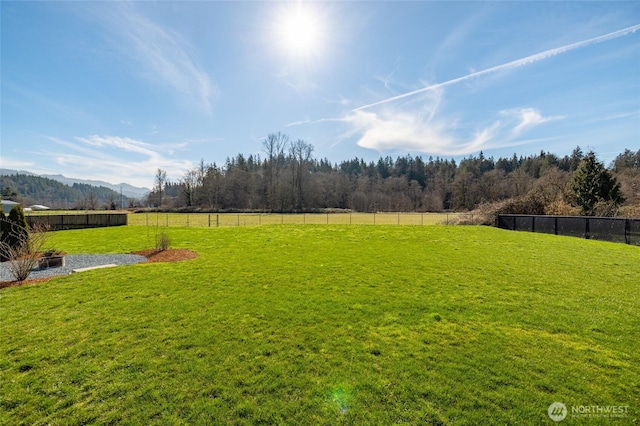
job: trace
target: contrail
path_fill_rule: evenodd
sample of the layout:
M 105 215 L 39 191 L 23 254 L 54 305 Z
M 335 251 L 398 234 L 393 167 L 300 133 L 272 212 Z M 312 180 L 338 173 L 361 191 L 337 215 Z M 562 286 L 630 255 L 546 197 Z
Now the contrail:
M 438 83 L 409 92 L 389 98 L 353 109 L 353 112 L 362 110 L 408 97 L 424 92 L 453 84 L 473 78 L 503 70 L 510 69 L 533 63 L 583 47 L 621 37 L 634 32 L 640 29 L 640 23 L 614 32 L 564 46 L 548 50 L 519 59 L 479 71 L 471 73 L 461 77 Z

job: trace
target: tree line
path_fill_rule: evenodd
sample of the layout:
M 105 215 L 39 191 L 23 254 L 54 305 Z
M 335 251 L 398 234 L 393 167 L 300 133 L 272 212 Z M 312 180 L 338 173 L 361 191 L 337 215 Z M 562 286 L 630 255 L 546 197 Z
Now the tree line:
M 80 209 L 114 209 L 129 205 L 129 199 L 123 196 L 109 188 L 81 183 L 75 183 L 71 186 L 62 183 L 55 180 L 43 177 L 18 173 L 10 175 L 4 175 L 0 177 L 1 195 L 3 199 L 18 201 L 25 205 L 38 204 L 43 204 L 53 208 Z
M 597 161 L 594 152 L 585 153 L 579 146 L 563 157 L 542 151 L 536 155 L 493 159 L 482 154 L 466 157 L 458 162 L 448 159 L 407 155 L 395 158 L 388 156 L 370 162 L 357 158 L 333 164 L 329 160 L 313 158 L 314 147 L 301 139 L 292 140 L 286 135 L 277 133 L 268 135 L 262 145 L 263 156 L 238 154 L 221 165 L 201 160 L 198 166 L 187 171 L 182 178 L 174 182 L 167 180 L 165 170 L 158 169 L 153 190 L 146 201 L 150 206 L 197 211 L 241 211 L 308 212 L 330 209 L 346 209 L 362 212 L 402 211 L 417 212 L 452 210 L 460 211 L 473 210 L 483 205 L 521 198 L 536 192 L 545 192 L 550 213 L 614 214 L 624 201 L 629 206 L 640 206 L 640 151 L 624 150 L 608 168 Z M 585 211 L 572 184 L 579 169 L 588 159 L 611 177 L 614 186 L 619 193 L 615 202 L 600 211 Z

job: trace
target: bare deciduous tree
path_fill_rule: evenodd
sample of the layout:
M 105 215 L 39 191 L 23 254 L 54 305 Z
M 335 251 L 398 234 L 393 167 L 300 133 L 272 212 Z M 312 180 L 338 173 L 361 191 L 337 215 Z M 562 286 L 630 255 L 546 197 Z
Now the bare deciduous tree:
M 155 185 L 154 190 L 157 194 L 158 200 L 158 207 L 162 207 L 163 203 L 163 195 L 166 184 L 167 177 L 166 176 L 166 171 L 162 169 L 158 168 L 156 172 L 155 179 Z
M 299 139 L 291 143 L 290 148 L 292 175 L 292 193 L 295 206 L 299 211 L 302 211 L 304 204 L 304 197 L 303 188 L 306 176 L 309 172 L 308 168 L 312 153 L 314 149 L 312 145 L 307 143 L 300 139 Z
M 289 137 L 278 132 L 277 134 L 269 134 L 263 144 L 263 149 L 267 156 L 266 163 L 266 171 L 265 175 L 267 204 L 273 210 L 277 209 L 279 199 L 281 200 L 279 184 L 280 178 L 280 174 L 284 161 L 284 150 L 289 141 Z M 280 203 L 280 209 L 282 209 L 282 203 Z

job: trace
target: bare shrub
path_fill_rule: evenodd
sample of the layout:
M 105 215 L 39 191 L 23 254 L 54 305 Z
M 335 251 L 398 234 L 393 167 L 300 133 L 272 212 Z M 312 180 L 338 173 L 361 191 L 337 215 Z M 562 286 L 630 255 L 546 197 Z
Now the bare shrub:
M 620 207 L 618 214 L 620 217 L 635 218 L 640 218 L 640 204 L 636 205 L 628 205 Z
M 490 216 L 485 210 L 487 206 L 491 206 L 494 204 L 483 204 L 476 209 L 468 213 L 461 213 L 453 215 L 447 218 L 446 222 L 440 222 L 450 225 L 494 225 L 490 218 Z
M 619 216 L 619 212 L 620 206 L 618 202 L 611 200 L 607 201 L 603 200 L 599 200 L 593 207 L 593 215 L 601 217 L 615 217 Z
M 9 231 L 14 242 L 10 243 L 3 239 L 0 243 L 0 254 L 4 258 L 8 259 L 6 263 L 7 268 L 16 281 L 22 282 L 27 279 L 31 272 L 37 267 L 48 237 L 48 228 L 43 225 L 37 225 L 27 231 L 26 233 Z
M 563 199 L 558 199 L 546 206 L 544 211 L 546 215 L 572 216 L 576 216 L 580 215 L 580 208 L 573 206 Z

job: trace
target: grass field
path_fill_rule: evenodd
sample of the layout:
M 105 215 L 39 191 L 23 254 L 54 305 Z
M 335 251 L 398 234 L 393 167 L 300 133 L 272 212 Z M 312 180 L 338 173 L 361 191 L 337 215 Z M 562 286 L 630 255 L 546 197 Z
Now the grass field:
M 206 227 L 253 226 L 283 224 L 288 225 L 316 224 L 339 225 L 428 225 L 451 223 L 461 217 L 472 219 L 474 215 L 462 213 L 331 213 L 283 214 L 275 213 L 271 214 L 243 213 L 238 214 L 234 213 L 153 213 L 132 213 L 128 215 L 128 224 L 133 225 L 175 227 Z
M 546 412 L 552 402 L 563 402 L 571 412 L 571 406 L 627 406 L 623 418 L 572 418 L 570 413 L 561 424 L 634 424 L 640 416 L 640 285 L 640 252 L 639 247 L 549 235 L 512 232 L 485 227 L 313 226 L 278 226 L 230 228 L 170 228 L 173 246 L 198 251 L 199 259 L 171 264 L 142 264 L 85 272 L 39 284 L 0 290 L 0 424 L 73 424 L 92 423 L 165 424 L 553 424 Z M 57 248 L 72 253 L 124 253 L 154 246 L 153 229 L 141 226 L 57 232 L 53 240 Z
M 301 225 L 305 224 L 346 225 L 429 225 L 454 223 L 460 219 L 464 219 L 468 222 L 478 224 L 473 220 L 481 220 L 478 214 L 449 212 L 445 213 L 404 213 L 400 212 L 368 213 L 307 213 L 303 214 L 275 213 L 184 213 L 148 212 L 134 213 L 128 212 L 128 224 L 136 226 L 181 227 L 228 227 L 274 225 Z M 82 210 L 78 211 L 64 210 L 31 211 L 30 216 L 118 213 L 110 210 Z

